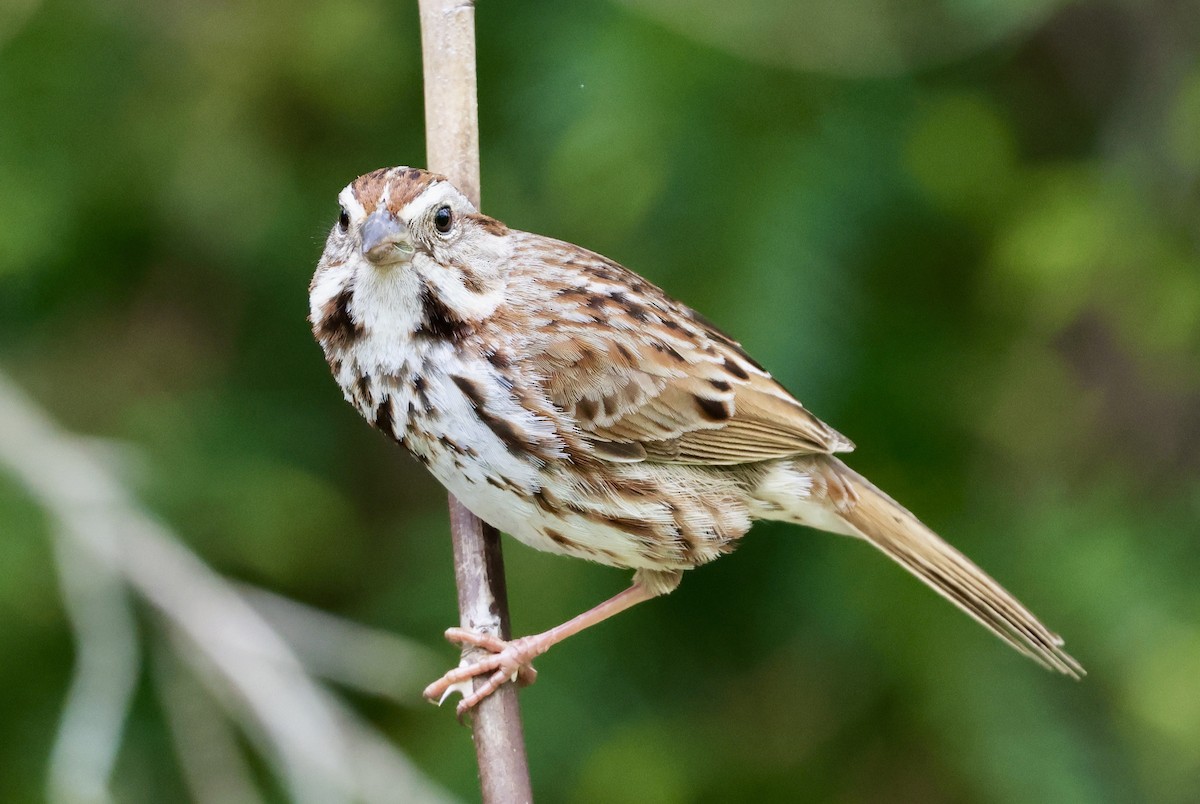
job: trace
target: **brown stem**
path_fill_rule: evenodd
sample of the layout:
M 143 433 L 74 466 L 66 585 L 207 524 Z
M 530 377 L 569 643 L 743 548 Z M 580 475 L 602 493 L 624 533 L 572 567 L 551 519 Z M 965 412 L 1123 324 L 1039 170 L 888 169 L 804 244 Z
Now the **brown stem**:
M 427 168 L 446 175 L 477 207 L 480 203 L 480 184 L 474 27 L 474 3 L 470 0 L 419 0 L 424 73 Z M 461 627 L 510 637 L 508 612 L 499 534 L 450 496 L 450 519 Z M 532 795 L 515 685 L 506 684 L 475 706 L 472 724 L 484 804 L 532 801 Z

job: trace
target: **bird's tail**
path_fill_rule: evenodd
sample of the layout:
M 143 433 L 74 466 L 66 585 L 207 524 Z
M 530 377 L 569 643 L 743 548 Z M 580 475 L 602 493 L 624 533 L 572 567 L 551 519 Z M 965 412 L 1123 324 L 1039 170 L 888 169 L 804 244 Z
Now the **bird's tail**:
M 813 461 L 814 492 L 821 493 L 854 535 L 860 536 L 919 578 L 1015 649 L 1047 668 L 1078 679 L 1086 673 L 1080 664 L 1062 648 L 1063 640 L 1044 625 L 1020 602 L 970 560 L 939 537 L 913 515 L 866 479 L 835 458 L 824 458 Z

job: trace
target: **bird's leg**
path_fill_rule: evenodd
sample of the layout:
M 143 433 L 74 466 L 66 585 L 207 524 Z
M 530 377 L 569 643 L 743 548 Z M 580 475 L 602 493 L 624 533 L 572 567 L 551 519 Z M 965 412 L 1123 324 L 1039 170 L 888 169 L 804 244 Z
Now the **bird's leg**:
M 649 599 L 670 591 L 678 584 L 680 572 L 638 572 L 631 587 L 562 624 L 541 633 L 506 641 L 492 635 L 456 627 L 448 629 L 445 635 L 448 640 L 464 646 L 468 645 L 490 651 L 489 655 L 451 670 L 424 690 L 424 697 L 440 705 L 451 692 L 458 691 L 464 696 L 456 710 L 460 717 L 504 683 L 515 679 L 527 685 L 537 677 L 530 662 L 564 639 Z M 473 690 L 470 680 L 486 674 L 488 679 Z

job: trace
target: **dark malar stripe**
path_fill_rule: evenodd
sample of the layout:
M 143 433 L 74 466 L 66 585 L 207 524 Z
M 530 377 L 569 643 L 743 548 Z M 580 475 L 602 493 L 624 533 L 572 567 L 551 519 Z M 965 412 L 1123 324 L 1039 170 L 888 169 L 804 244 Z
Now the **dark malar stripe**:
M 424 318 L 415 331 L 414 335 L 455 342 L 460 341 L 472 331 L 471 325 L 459 318 L 438 296 L 435 290 L 424 283 L 420 293 L 420 301 Z
M 365 333 L 362 325 L 354 322 L 349 309 L 353 300 L 353 287 L 348 285 L 323 306 L 321 318 L 317 323 L 316 330 L 319 338 L 326 341 L 333 348 L 344 349 L 354 344 Z

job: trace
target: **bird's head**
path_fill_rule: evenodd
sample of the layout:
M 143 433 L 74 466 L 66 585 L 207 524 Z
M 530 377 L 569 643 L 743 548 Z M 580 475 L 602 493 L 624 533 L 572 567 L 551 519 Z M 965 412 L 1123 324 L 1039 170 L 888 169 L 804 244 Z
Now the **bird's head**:
M 350 315 L 357 322 L 419 327 L 430 300 L 462 321 L 487 317 L 503 299 L 505 262 L 511 251 L 507 227 L 480 212 L 446 177 L 415 168 L 396 167 L 377 170 L 355 179 L 340 192 L 338 217 L 330 232 L 310 290 L 314 323 L 336 295 L 344 294 L 354 300 Z
M 476 259 L 496 250 L 496 244 L 488 240 L 508 233 L 503 224 L 479 213 L 473 204 L 444 176 L 414 168 L 396 167 L 377 170 L 359 177 L 344 188 L 339 195 L 339 215 L 327 242 L 327 252 L 334 251 L 344 258 L 356 256 L 380 269 L 412 262 L 419 254 L 446 265 Z

